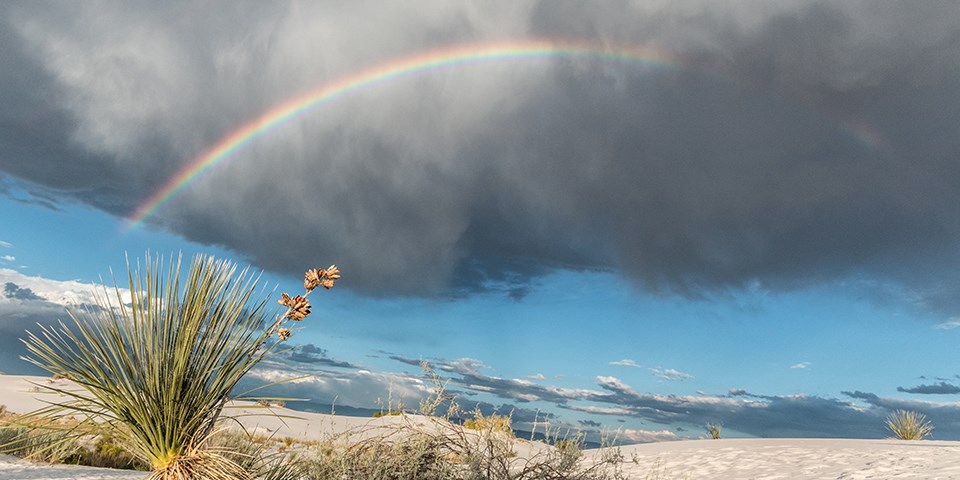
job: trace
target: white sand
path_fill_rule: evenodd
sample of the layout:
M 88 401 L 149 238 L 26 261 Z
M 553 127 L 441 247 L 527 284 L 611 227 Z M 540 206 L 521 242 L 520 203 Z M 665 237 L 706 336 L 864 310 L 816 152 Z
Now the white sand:
M 147 476 L 144 472 L 135 472 L 131 471 L 77 466 L 36 464 L 5 455 L 0 455 L 0 480 L 29 480 L 33 479 L 64 480 L 142 480 Z
M 620 447 L 623 457 L 622 470 L 628 478 L 665 480 L 672 479 L 875 479 L 911 478 L 934 479 L 960 479 L 960 442 L 946 441 L 909 442 L 893 440 L 823 439 L 721 439 L 654 443 Z M 429 427 L 434 420 L 414 415 L 388 416 L 377 419 L 298 412 L 281 408 L 272 409 L 274 413 L 298 418 L 281 418 L 270 415 L 268 410 L 252 408 L 247 404 L 231 408 L 230 415 L 255 414 L 241 418 L 243 425 L 259 434 L 272 435 L 279 440 L 287 436 L 305 439 L 320 439 L 350 431 L 341 439 L 346 442 L 381 434 L 406 422 Z M 144 479 L 145 473 L 85 467 L 39 465 L 0 455 L 0 480 L 57 479 L 95 480 L 108 479 Z M 43 406 L 41 399 L 52 399 L 34 392 L 32 382 L 45 383 L 46 377 L 0 375 L 0 402 L 13 412 L 27 412 Z M 546 447 L 542 443 L 518 440 L 513 448 L 521 458 L 528 458 Z M 588 462 L 600 455 L 600 451 L 589 450 L 584 453 Z
M 960 479 L 960 441 L 913 441 L 846 439 L 720 439 L 654 443 L 621 447 L 624 458 L 623 470 L 628 478 L 685 479 L 888 479 L 900 478 L 933 479 Z M 652 471 L 659 474 L 647 477 Z M 597 455 L 594 450 L 587 455 Z

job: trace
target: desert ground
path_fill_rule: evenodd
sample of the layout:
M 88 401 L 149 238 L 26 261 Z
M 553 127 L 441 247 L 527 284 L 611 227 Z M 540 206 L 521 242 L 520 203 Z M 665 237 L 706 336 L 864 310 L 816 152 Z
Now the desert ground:
M 960 442 L 928 440 L 918 441 L 847 439 L 722 439 L 678 441 L 622 446 L 618 452 L 623 458 L 620 468 L 626 478 L 649 479 L 890 479 L 896 478 L 960 479 Z M 242 422 L 249 431 L 281 438 L 288 436 L 307 440 L 326 438 L 346 432 L 354 432 L 340 437 L 344 441 L 358 440 L 367 436 L 380 434 L 405 422 L 430 427 L 431 419 L 414 415 L 386 416 L 377 419 L 299 412 L 282 408 L 271 409 L 278 415 L 270 415 L 263 409 L 254 409 L 248 404 L 237 404 L 231 413 L 243 415 Z M 36 464 L 9 456 L 0 455 L 0 480 L 56 479 L 97 480 L 117 479 L 140 480 L 147 476 L 142 472 L 136 472 L 86 467 Z M 41 407 L 46 396 L 36 393 L 35 384 L 48 382 L 46 377 L 0 375 L 0 404 L 6 405 L 9 411 L 23 413 Z M 513 447 L 519 457 L 529 457 L 547 447 L 541 443 L 517 439 Z M 584 454 L 588 462 L 612 451 L 586 450 Z

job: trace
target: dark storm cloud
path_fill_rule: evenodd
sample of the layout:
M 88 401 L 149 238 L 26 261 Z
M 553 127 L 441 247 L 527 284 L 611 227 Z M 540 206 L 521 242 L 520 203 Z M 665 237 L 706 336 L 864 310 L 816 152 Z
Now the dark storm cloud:
M 229 3 L 121 4 L 108 11 L 90 4 L 5 3 L 0 8 L 0 172 L 125 216 L 180 167 L 247 120 L 294 95 L 393 58 L 460 43 L 529 38 L 561 38 L 606 45 L 651 45 L 684 65 L 669 68 L 585 58 L 475 65 L 393 81 L 331 102 L 251 143 L 164 206 L 150 222 L 194 240 L 230 247 L 266 268 L 294 273 L 320 259 L 334 259 L 350 272 L 348 286 L 373 294 L 460 292 L 494 288 L 522 300 L 532 279 L 555 268 L 608 269 L 624 273 L 644 288 L 696 296 L 759 281 L 767 288 L 792 288 L 852 272 L 868 272 L 910 284 L 925 308 L 960 309 L 960 276 L 944 267 L 960 257 L 960 167 L 955 130 L 960 121 L 960 34 L 950 2 L 612 2 L 599 5 L 567 1 L 472 3 L 424 2 L 414 11 L 402 5 Z
M 897 391 L 906 393 L 923 394 L 955 394 L 960 393 L 960 387 L 942 381 L 937 384 L 922 384 L 915 387 L 906 388 L 904 387 L 897 387 Z

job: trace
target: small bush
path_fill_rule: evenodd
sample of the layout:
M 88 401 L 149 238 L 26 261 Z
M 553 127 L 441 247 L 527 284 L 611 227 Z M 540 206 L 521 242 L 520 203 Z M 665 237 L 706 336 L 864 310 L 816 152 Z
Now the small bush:
M 377 411 L 372 414 L 372 418 L 379 418 L 387 416 L 398 416 L 403 414 L 403 412 L 399 410 L 391 410 L 387 411 Z
M 512 421 L 510 417 L 496 414 L 485 416 L 477 410 L 474 414 L 474 418 L 464 421 L 463 426 L 468 429 L 475 430 L 497 432 L 501 432 L 511 436 L 513 435 L 512 426 Z
M 712 439 L 716 440 L 721 438 L 722 426 L 720 423 L 715 424 L 711 423 L 706 425 L 706 430 L 710 435 Z
M 933 428 L 931 422 L 927 420 L 926 416 L 915 411 L 897 410 L 887 417 L 886 423 L 887 427 L 893 432 L 898 439 L 905 440 L 921 440 L 931 435 Z

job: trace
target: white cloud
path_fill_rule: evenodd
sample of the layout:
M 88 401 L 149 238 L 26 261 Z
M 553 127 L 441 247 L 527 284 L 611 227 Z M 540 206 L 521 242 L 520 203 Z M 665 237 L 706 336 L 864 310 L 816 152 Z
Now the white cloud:
M 642 366 L 631 359 L 622 359 L 624 360 L 608 362 L 611 365 L 623 366 L 639 368 Z
M 673 369 L 651 368 L 649 369 L 653 375 L 666 380 L 674 381 L 681 380 L 679 381 L 695 378 L 690 374 L 686 373 Z
M 438 367 L 442 370 L 450 372 L 458 373 L 462 375 L 472 375 L 477 376 L 481 375 L 480 369 L 489 368 L 489 366 L 484 364 L 482 361 L 471 358 L 460 358 L 442 364 Z
M 789 367 L 792 369 L 804 369 L 808 368 L 811 364 L 811 362 L 804 361 L 791 366 Z
M 619 438 L 626 443 L 647 443 L 665 441 L 679 440 L 680 438 L 674 433 L 667 430 L 655 431 L 636 429 L 622 429 L 618 431 Z
M 428 397 L 431 392 L 430 387 L 417 377 L 399 373 L 363 370 L 340 372 L 317 371 L 306 377 L 299 378 L 303 373 L 299 371 L 290 371 L 289 367 L 281 364 L 258 367 L 248 374 L 250 380 L 262 382 L 282 382 L 271 389 L 270 395 L 279 395 L 294 398 L 302 398 L 322 403 L 335 401 L 339 405 L 368 408 L 376 408 L 378 399 L 386 403 L 391 396 L 393 402 L 415 407 L 421 399 Z
M 0 286 L 10 283 L 14 284 L 20 289 L 28 289 L 38 296 L 50 303 L 62 306 L 85 304 L 96 304 L 95 291 L 98 285 L 70 280 L 64 281 L 49 279 L 37 276 L 28 276 L 12 269 L 0 268 Z M 124 303 L 129 302 L 130 298 L 128 289 L 121 288 L 120 290 Z M 0 295 L 0 304 L 12 302 L 15 300 Z M 113 288 L 108 288 L 109 293 L 113 295 Z
M 8 262 L 12 262 L 16 260 L 14 256 L 8 255 L 2 255 L 4 256 L 0 256 L 0 260 Z
M 536 373 L 538 374 L 528 376 L 526 377 L 527 379 L 536 380 L 544 380 L 545 378 L 545 376 L 541 373 Z
M 946 321 L 936 325 L 935 328 L 940 329 L 948 330 L 953 329 L 960 327 L 960 317 L 953 317 Z
M 570 410 L 603 415 L 618 415 L 629 416 L 636 415 L 634 411 L 624 407 L 609 407 L 587 406 L 573 405 L 568 407 Z
M 617 392 L 622 392 L 633 395 L 637 395 L 637 392 L 631 387 L 617 377 L 607 376 L 597 376 L 597 381 L 600 386 L 606 389 Z
M 7 248 L 13 248 L 13 246 L 11 243 L 4 241 L 0 240 L 0 247 Z

